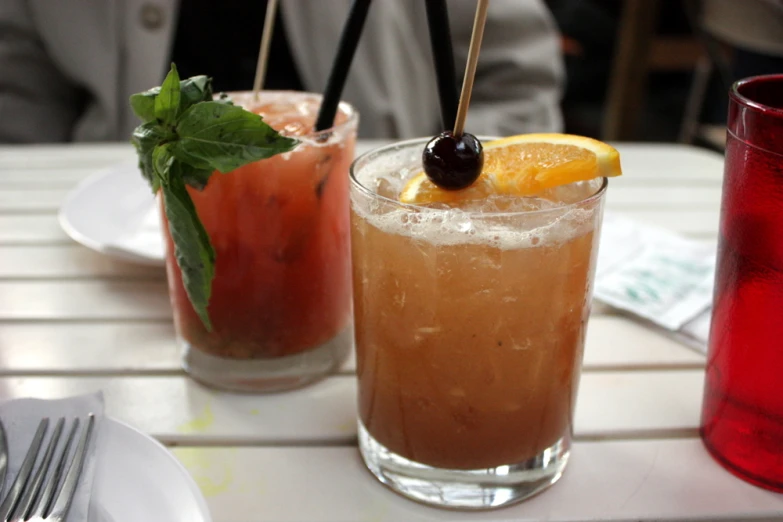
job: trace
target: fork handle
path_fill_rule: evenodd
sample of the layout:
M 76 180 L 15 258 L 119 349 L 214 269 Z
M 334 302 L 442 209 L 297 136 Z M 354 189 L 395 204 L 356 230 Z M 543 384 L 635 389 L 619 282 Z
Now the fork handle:
M 70 464 L 66 475 L 58 494 L 57 499 L 49 515 L 45 518 L 45 522 L 64 522 L 69 510 L 76 491 L 87 453 L 88 444 L 92 433 L 95 420 L 95 416 L 91 413 L 88 418 L 87 425 L 83 430 L 73 458 Z

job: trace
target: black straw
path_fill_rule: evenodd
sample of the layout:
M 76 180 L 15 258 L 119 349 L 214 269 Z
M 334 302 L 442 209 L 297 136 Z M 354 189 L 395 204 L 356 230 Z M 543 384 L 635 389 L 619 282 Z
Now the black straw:
M 328 79 L 322 102 L 315 125 L 315 131 L 321 131 L 333 126 L 337 110 L 353 57 L 357 48 L 370 5 L 371 0 L 354 0 L 342 33 L 334 63 Z
M 458 101 L 458 91 L 447 7 L 445 0 L 425 0 L 426 10 L 434 64 L 435 68 L 444 130 L 452 129 L 455 123 Z

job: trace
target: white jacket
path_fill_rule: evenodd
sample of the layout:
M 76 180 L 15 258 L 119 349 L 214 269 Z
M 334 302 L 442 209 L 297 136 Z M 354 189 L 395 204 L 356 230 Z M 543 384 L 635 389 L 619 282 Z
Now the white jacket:
M 0 142 L 32 142 L 126 140 L 138 122 L 128 106 L 129 95 L 160 84 L 168 65 L 177 13 L 177 0 L 0 0 Z M 561 125 L 558 103 L 564 73 L 554 23 L 542 0 L 492 0 L 466 129 L 474 134 L 497 135 L 535 131 L 557 131 Z M 441 129 L 437 93 L 423 0 L 374 0 L 343 96 L 361 112 L 360 135 L 366 138 L 401 138 L 430 135 Z M 281 0 L 281 7 L 290 46 L 306 90 L 323 91 L 351 0 Z M 475 8 L 474 0 L 448 0 L 457 72 L 463 74 Z

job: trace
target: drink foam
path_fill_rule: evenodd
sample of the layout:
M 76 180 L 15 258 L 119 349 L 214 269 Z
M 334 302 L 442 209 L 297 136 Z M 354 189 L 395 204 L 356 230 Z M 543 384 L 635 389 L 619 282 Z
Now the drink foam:
M 410 237 L 437 246 L 451 246 L 463 244 L 484 245 L 504 250 L 558 245 L 594 230 L 596 214 L 600 207 L 595 204 L 577 204 L 600 190 L 602 179 L 577 183 L 549 190 L 536 197 L 491 196 L 485 199 L 459 203 L 461 208 L 454 208 L 441 204 L 422 206 L 406 205 L 396 202 L 408 179 L 421 172 L 421 148 L 407 147 L 357 163 L 354 171 L 360 184 L 382 197 L 371 197 L 361 193 L 352 194 L 352 209 L 362 220 L 386 233 Z
M 572 208 L 557 215 L 549 215 L 538 224 L 531 227 L 519 224 L 520 220 L 528 223 L 532 220 L 527 216 L 497 214 L 490 221 L 474 212 L 467 212 L 457 209 L 416 212 L 406 209 L 398 209 L 383 213 L 364 212 L 354 205 L 354 211 L 370 225 L 386 233 L 405 236 L 430 243 L 436 246 L 453 246 L 463 244 L 484 245 L 504 250 L 549 246 L 565 243 L 594 230 L 595 209 Z M 506 219 L 506 225 L 498 221 Z

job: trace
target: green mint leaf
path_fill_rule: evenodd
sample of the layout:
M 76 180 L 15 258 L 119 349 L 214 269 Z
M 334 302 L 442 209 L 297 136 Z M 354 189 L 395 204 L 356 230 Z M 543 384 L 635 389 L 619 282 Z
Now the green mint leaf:
M 276 154 L 290 151 L 298 144 L 297 140 L 282 136 L 264 122 L 261 117 L 242 108 L 214 101 L 195 104 L 179 117 L 176 129 L 179 139 L 173 144 L 172 153 L 179 160 L 198 169 L 210 168 L 226 173 L 249 163 L 270 157 Z
M 156 147 L 161 143 L 172 138 L 173 135 L 155 122 L 147 122 L 137 127 L 134 131 L 132 135 L 131 141 L 137 150 L 139 161 L 139 167 L 144 177 L 150 184 L 154 194 L 159 190 L 159 179 L 155 172 L 153 160 L 153 154 Z
M 155 147 L 152 156 L 152 163 L 154 172 L 161 185 L 165 186 L 169 183 L 171 167 L 175 160 L 170 150 L 171 144 L 163 144 Z
M 214 174 L 214 169 L 209 168 L 205 169 L 197 169 L 178 160 L 175 158 L 171 166 L 171 176 L 180 176 L 185 184 L 201 192 L 207 186 L 209 179 Z
M 201 191 L 207 186 L 209 179 L 215 171 L 211 168 L 205 169 L 197 169 L 183 163 L 178 160 L 175 160 L 173 170 L 171 171 L 178 173 L 182 178 L 185 184 L 198 190 Z
M 168 125 L 175 125 L 179 109 L 181 95 L 180 86 L 180 81 L 176 66 L 172 63 L 171 68 L 160 88 L 160 93 L 154 98 L 154 110 L 155 118 L 161 122 Z
M 169 183 L 163 184 L 164 207 L 170 233 L 173 240 L 176 260 L 181 271 L 183 284 L 193 308 L 201 319 L 208 332 L 213 328 L 207 310 L 211 294 L 211 287 L 214 276 L 215 252 L 210 242 L 208 235 L 201 222 L 185 185 L 180 176 L 169 176 Z
M 155 120 L 155 99 L 160 91 L 159 86 L 144 92 L 135 94 L 130 97 L 130 105 L 137 117 L 144 122 L 151 122 Z
M 211 84 L 212 80 L 206 76 L 197 76 L 180 81 L 180 101 L 178 114 L 181 114 L 191 106 L 202 101 L 209 101 L 213 98 L 213 93 Z M 130 105 L 137 116 L 144 122 L 155 121 L 155 99 L 161 91 L 161 87 L 155 87 L 141 93 L 133 94 L 130 98 Z
M 180 87 L 181 97 L 179 107 L 179 114 L 183 114 L 188 108 L 197 103 L 212 100 L 213 95 L 212 86 L 212 79 L 203 75 L 189 78 L 180 82 Z

